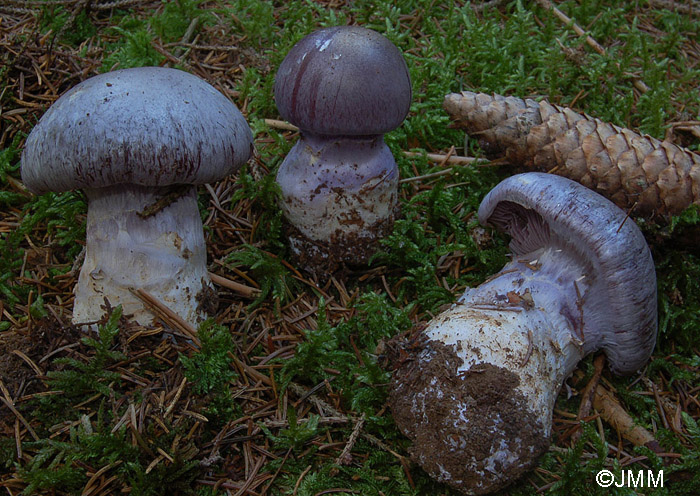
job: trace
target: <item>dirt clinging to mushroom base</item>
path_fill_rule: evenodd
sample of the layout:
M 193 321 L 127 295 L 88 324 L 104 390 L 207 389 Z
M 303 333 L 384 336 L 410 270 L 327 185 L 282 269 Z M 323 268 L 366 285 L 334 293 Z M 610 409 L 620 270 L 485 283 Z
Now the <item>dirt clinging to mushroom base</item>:
M 412 440 L 411 458 L 438 481 L 447 483 L 465 494 L 486 494 L 500 489 L 535 466 L 538 457 L 548 448 L 549 440 L 544 434 L 544 427 L 533 412 L 528 409 L 523 395 L 516 389 L 520 381 L 517 375 L 507 369 L 484 363 L 475 365 L 465 372 L 459 373 L 458 369 L 462 363 L 452 346 L 423 338 L 409 342 L 399 336 L 387 344 L 389 362 L 395 368 L 389 390 L 389 401 L 396 423 L 403 433 Z
M 292 254 L 297 264 L 305 270 L 315 275 L 320 279 L 326 278 L 345 264 L 358 265 L 367 263 L 372 255 L 379 249 L 379 240 L 391 233 L 395 219 L 400 209 L 395 208 L 393 214 L 386 218 L 380 220 L 360 231 L 355 231 L 347 233 L 334 233 L 329 240 L 318 240 L 312 239 L 288 222 L 285 222 L 285 235 L 290 243 Z

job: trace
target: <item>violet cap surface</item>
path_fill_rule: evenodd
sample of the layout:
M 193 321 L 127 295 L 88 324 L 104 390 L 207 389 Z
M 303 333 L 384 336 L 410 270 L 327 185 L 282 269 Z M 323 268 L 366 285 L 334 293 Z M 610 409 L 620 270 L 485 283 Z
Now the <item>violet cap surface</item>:
M 222 94 L 201 78 L 180 70 L 157 67 L 143 67 L 113 71 L 87 79 L 61 96 L 42 117 L 28 137 L 22 157 L 22 181 L 35 194 L 85 188 L 99 188 L 117 184 L 132 184 L 144 186 L 164 186 L 176 184 L 201 184 L 216 181 L 236 171 L 251 156 L 253 139 L 251 131 L 240 111 Z
M 281 116 L 304 131 L 324 135 L 364 135 L 383 134 L 399 126 L 409 111 L 412 92 L 408 69 L 400 51 L 386 37 L 375 31 L 357 26 L 337 26 L 318 30 L 305 37 L 292 48 L 280 66 L 276 77 L 274 90 L 276 104 Z

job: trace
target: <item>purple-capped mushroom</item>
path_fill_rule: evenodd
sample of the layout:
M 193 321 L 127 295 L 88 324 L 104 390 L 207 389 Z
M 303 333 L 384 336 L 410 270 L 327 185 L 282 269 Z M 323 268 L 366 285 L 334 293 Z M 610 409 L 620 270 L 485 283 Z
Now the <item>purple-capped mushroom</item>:
M 194 185 L 216 181 L 234 172 L 247 161 L 252 151 L 252 134 L 244 118 L 235 105 L 203 79 L 179 70 L 154 66 L 114 71 L 87 79 L 61 96 L 42 117 L 27 138 L 21 168 L 23 182 L 34 194 L 82 188 L 88 198 L 88 210 L 85 259 L 75 290 L 73 321 L 76 325 L 93 323 L 105 316 L 105 299 L 111 307 L 121 304 L 125 315 L 130 314 L 136 322 L 145 325 L 153 324 L 154 317 L 131 291 L 140 288 L 156 297 L 193 326 L 205 318 L 214 293 L 206 267 L 206 250 L 201 219 Z
M 535 466 L 538 457 L 549 447 L 555 399 L 563 383 L 584 356 L 601 349 L 606 353 L 612 372 L 631 375 L 646 363 L 655 345 L 657 329 L 656 278 L 651 253 L 638 227 L 623 211 L 603 197 L 571 180 L 545 173 L 526 173 L 507 178 L 486 196 L 479 209 L 479 222 L 502 230 L 511 236 L 512 259 L 500 272 L 475 289 L 468 289 L 455 305 L 432 320 L 425 329 L 408 343 L 395 344 L 404 360 L 396 360 L 389 401 L 398 426 L 413 441 L 412 456 L 431 476 L 467 494 L 486 494 L 504 487 Z
M 315 273 L 335 268 L 340 262 L 355 264 L 366 262 L 376 248 L 377 240 L 390 231 L 398 208 L 398 167 L 382 135 L 399 126 L 408 113 L 412 92 L 407 66 L 399 50 L 386 38 L 377 32 L 357 26 L 341 26 L 318 30 L 304 38 L 291 49 L 277 72 L 274 91 L 277 107 L 283 117 L 300 128 L 301 137 L 280 166 L 277 177 L 282 193 L 282 209 L 288 225 L 288 236 L 293 255 L 308 269 Z

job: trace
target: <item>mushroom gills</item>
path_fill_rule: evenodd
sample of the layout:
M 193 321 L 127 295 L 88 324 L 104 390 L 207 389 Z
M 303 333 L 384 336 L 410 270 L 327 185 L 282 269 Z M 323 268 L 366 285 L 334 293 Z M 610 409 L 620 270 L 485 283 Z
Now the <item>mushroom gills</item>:
M 508 177 L 487 194 L 479 208 L 478 219 L 510 234 L 512 259 L 500 272 L 476 288 L 467 290 L 455 306 L 439 315 L 409 343 L 396 338 L 388 348 L 394 369 L 388 400 L 400 429 L 413 440 L 413 456 L 432 476 L 451 485 L 466 494 L 485 494 L 506 487 L 533 466 L 549 444 L 554 403 L 564 380 L 586 354 L 603 349 L 613 372 L 630 374 L 646 363 L 653 349 L 657 331 L 655 271 L 651 253 L 638 226 L 627 221 L 626 213 L 598 194 L 569 179 L 542 173 L 529 173 Z

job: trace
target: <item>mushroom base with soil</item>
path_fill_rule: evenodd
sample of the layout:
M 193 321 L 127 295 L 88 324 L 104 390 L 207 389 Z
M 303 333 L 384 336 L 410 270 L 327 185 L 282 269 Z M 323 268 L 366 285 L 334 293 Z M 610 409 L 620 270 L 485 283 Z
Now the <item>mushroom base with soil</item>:
M 391 233 L 396 214 L 391 216 L 367 227 L 361 232 L 338 236 L 333 236 L 328 240 L 324 241 L 311 239 L 290 223 L 286 222 L 284 228 L 293 255 L 296 262 L 307 271 L 322 279 L 324 279 L 344 265 L 365 264 L 377 250 L 378 241 Z
M 159 188 L 129 185 L 122 185 L 116 187 L 84 190 L 89 200 L 85 260 L 76 286 L 73 319 L 73 324 L 91 324 L 103 318 L 106 312 L 106 300 L 111 308 L 121 304 L 124 315 L 133 315 L 133 320 L 142 325 L 153 325 L 155 317 L 131 291 L 140 288 L 159 300 L 190 324 L 196 327 L 205 318 L 212 303 L 213 290 L 206 267 L 206 251 L 201 219 L 198 208 L 195 187 L 189 185 Z
M 413 442 L 412 457 L 435 479 L 449 484 L 466 494 L 485 494 L 502 488 L 533 467 L 549 444 L 553 408 L 559 389 L 586 352 L 576 330 L 578 315 L 569 311 L 577 308 L 578 297 L 574 286 L 560 284 L 558 280 L 574 280 L 582 273 L 582 265 L 565 256 L 566 251 L 551 249 L 537 251 L 505 266 L 501 272 L 478 288 L 468 290 L 458 303 L 432 320 L 405 355 L 396 350 L 408 346 L 401 342 L 393 344 L 395 365 L 389 400 L 397 425 Z M 569 267 L 571 273 L 562 278 L 549 268 Z M 585 291 L 583 279 L 579 291 Z
M 402 431 L 413 440 L 412 456 L 433 476 L 467 494 L 485 494 L 507 486 L 534 465 L 549 443 L 554 402 L 563 382 L 585 355 L 602 349 L 606 353 L 612 372 L 631 375 L 646 363 L 655 345 L 657 329 L 655 265 L 640 229 L 628 219 L 626 213 L 601 196 L 570 180 L 549 174 L 529 173 L 508 177 L 487 194 L 478 210 L 480 224 L 493 226 L 510 234 L 512 259 L 499 273 L 474 289 L 468 289 L 455 306 L 436 317 L 418 337 L 410 342 L 394 341 L 389 348 L 395 369 L 390 389 L 389 404 Z
M 382 136 L 358 137 L 326 137 L 305 133 L 286 157 L 277 174 L 277 180 L 282 192 L 281 207 L 289 227 L 287 231 L 293 256 L 310 272 L 319 273 L 336 268 L 341 263 L 358 264 L 365 263 L 374 252 L 379 239 L 390 232 L 398 210 L 398 167 Z

